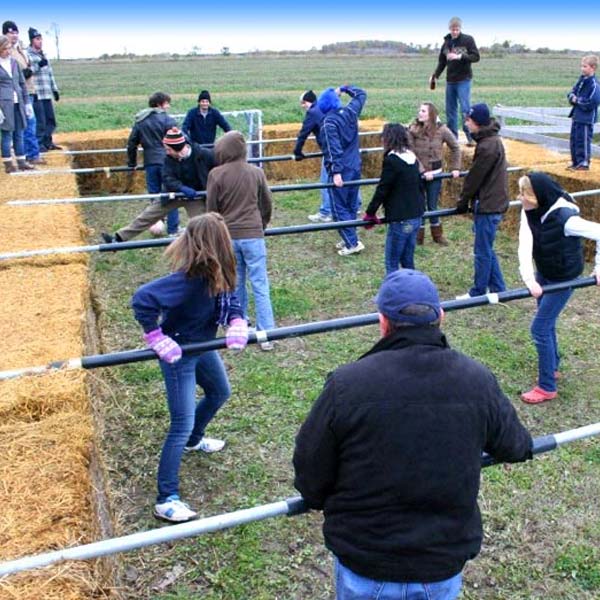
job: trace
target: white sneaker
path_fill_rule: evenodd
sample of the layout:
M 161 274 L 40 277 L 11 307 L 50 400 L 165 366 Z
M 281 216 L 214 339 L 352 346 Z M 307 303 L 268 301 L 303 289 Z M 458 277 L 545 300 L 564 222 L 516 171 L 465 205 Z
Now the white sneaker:
M 319 212 L 314 214 L 308 215 L 308 220 L 315 223 L 328 223 L 333 221 L 332 217 L 328 215 L 325 215 Z
M 213 453 L 221 451 L 225 447 L 225 442 L 226 441 L 212 438 L 204 437 L 194 446 L 185 446 L 184 450 L 185 452 L 200 451 L 207 453 Z
M 336 249 L 340 250 L 344 248 L 345 247 L 345 243 L 343 240 L 338 242 L 335 245 Z
M 177 495 L 173 495 L 168 497 L 165 503 L 155 504 L 153 515 L 154 514 L 155 518 L 169 522 L 177 523 L 190 521 L 197 517 L 197 513 L 190 509 L 189 505 L 181 501 Z
M 259 344 L 261 350 L 264 351 L 270 351 L 274 350 L 275 346 L 274 346 L 273 342 L 267 341 Z
M 458 295 L 454 298 L 457 300 L 467 300 L 471 298 L 470 294 L 469 293 L 465 293 L 467 294 Z
M 354 254 L 360 253 L 365 248 L 364 244 L 360 241 L 358 241 L 356 246 L 350 248 L 344 247 L 337 251 L 340 256 L 348 256 Z

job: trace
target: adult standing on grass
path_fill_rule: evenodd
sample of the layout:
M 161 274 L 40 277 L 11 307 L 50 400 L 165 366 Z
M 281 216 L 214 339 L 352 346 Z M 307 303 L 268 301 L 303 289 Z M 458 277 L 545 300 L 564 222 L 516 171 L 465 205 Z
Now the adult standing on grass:
M 198 144 L 209 145 L 215 143 L 217 125 L 225 132 L 231 131 L 231 126 L 219 111 L 211 106 L 211 97 L 208 90 L 202 90 L 198 97 L 198 107 L 189 110 L 182 125 L 182 130 L 189 140 Z
M 469 144 L 472 144 L 472 138 L 469 130 L 465 122 L 465 117 L 469 111 L 470 107 L 471 86 L 473 74 L 471 65 L 480 60 L 479 52 L 473 37 L 462 32 L 462 20 L 457 17 L 452 17 L 449 22 L 449 33 L 445 36 L 439 55 L 438 64 L 430 79 L 430 87 L 435 87 L 435 82 L 446 68 L 446 87 L 445 104 L 447 124 L 457 139 L 458 137 L 458 124 L 457 105 L 460 109 L 463 130 Z
M 359 118 L 367 98 L 367 94 L 363 89 L 349 85 L 336 88 L 328 88 L 319 96 L 318 107 L 325 116 L 322 122 L 321 144 L 329 181 L 335 185 L 330 191 L 332 215 L 335 221 L 355 220 L 358 208 L 358 186 L 344 186 L 345 181 L 358 180 L 361 176 L 361 162 L 359 142 Z M 360 252 L 365 249 L 356 232 L 356 227 L 338 229 L 342 241 L 336 245 L 339 256 L 349 256 Z M 344 108 L 341 103 L 340 96 L 343 92 L 352 98 Z
M 379 315 L 381 339 L 357 361 L 341 367 L 330 374 L 324 388 L 297 435 L 294 455 L 295 485 L 310 508 L 324 511 L 323 532 L 327 548 L 335 555 L 337 600 L 363 599 L 454 600 L 460 593 L 463 566 L 480 552 L 483 534 L 478 501 L 482 450 L 503 462 L 517 462 L 532 458 L 532 440 L 492 373 L 485 366 L 450 348 L 440 326 L 443 315 L 436 287 L 423 272 L 401 269 L 386 276 L 376 298 Z
M 246 143 L 243 135 L 238 131 L 230 131 L 215 143 L 215 155 L 217 166 L 208 174 L 207 193 L 207 210 L 222 213 L 232 238 L 237 268 L 237 281 L 236 294 L 242 306 L 244 317 L 248 319 L 248 297 L 245 280 L 249 279 L 253 291 L 256 315 L 256 330 L 269 330 L 275 327 L 273 312 L 270 297 L 270 288 L 267 270 L 267 258 L 264 231 L 271 218 L 272 206 L 272 197 L 263 170 L 247 163 Z M 259 344 L 262 351 L 270 351 L 274 347 L 272 342 L 266 341 Z
M 377 223 L 376 211 L 383 204 L 386 218 L 390 221 L 387 226 L 387 233 L 385 245 L 385 265 L 386 275 L 400 268 L 414 269 L 414 253 L 416 245 L 417 233 L 420 229 L 424 207 L 422 184 L 417 156 L 409 148 L 408 130 L 400 124 L 385 124 L 382 136 L 384 151 L 383 165 L 379 183 L 363 218 L 367 220 Z
M 18 170 L 30 170 L 34 168 L 26 162 L 23 135 L 27 122 L 27 115 L 32 113 L 32 109 L 27 92 L 24 76 L 15 59 L 10 56 L 12 45 L 8 37 L 0 35 L 0 114 L 1 148 L 2 159 L 6 173 L 12 173 Z M 13 164 L 11 149 L 13 149 L 17 160 L 17 167 Z
M 494 242 L 498 228 L 509 205 L 508 176 L 504 146 L 499 135 L 500 125 L 490 114 L 487 104 L 475 104 L 471 108 L 466 119 L 466 123 L 477 143 L 471 167 L 464 181 L 463 188 L 457 206 L 457 213 L 465 213 L 470 209 L 473 213 L 474 249 L 474 283 L 468 293 L 457 297 L 457 299 L 464 299 L 474 296 L 505 291 L 506 287 L 499 262 L 494 249 Z
M 520 224 L 518 258 L 521 277 L 537 302 L 537 311 L 531 325 L 531 332 L 538 356 L 538 384 L 520 397 L 528 404 L 537 404 L 557 397 L 556 379 L 559 375 L 560 358 L 556 333 L 556 322 L 572 293 L 570 288 L 555 293 L 543 294 L 542 286 L 575 278 L 583 272 L 584 261 L 581 237 L 597 241 L 594 274 L 600 285 L 600 224 L 582 219 L 572 198 L 552 179 L 544 173 L 534 172 L 519 179 L 520 198 L 523 207 Z
M 2 34 L 7 36 L 12 45 L 11 55 L 18 63 L 23 73 L 27 89 L 29 100 L 32 106 L 34 102 L 32 97 L 35 93 L 35 88 L 31 66 L 31 60 L 19 41 L 19 31 L 17 25 L 12 21 L 5 21 L 2 26 Z M 27 162 L 34 165 L 39 164 L 45 164 L 46 161 L 40 157 L 40 152 L 36 132 L 37 125 L 34 111 L 32 109 L 27 115 L 27 125 L 23 133 L 25 154 Z
M 135 122 L 129 136 L 127 144 L 128 166 L 134 169 L 137 165 L 137 149 L 140 144 L 143 149 L 144 171 L 146 182 L 147 191 L 152 194 L 162 192 L 162 171 L 166 156 L 166 151 L 163 143 L 163 139 L 169 129 L 176 126 L 176 120 L 167 114 L 170 107 L 171 97 L 163 92 L 156 92 L 149 97 L 148 104 L 149 108 L 144 109 L 135 115 Z M 172 209 L 167 216 L 167 234 L 176 235 L 179 229 L 179 218 L 178 209 Z M 163 220 L 156 222 L 162 225 Z
M 189 521 L 197 514 L 180 500 L 178 472 L 184 451 L 218 452 L 224 448 L 225 441 L 205 437 L 205 429 L 216 413 L 230 396 L 230 387 L 224 365 L 217 351 L 182 356 L 181 344 L 202 342 L 214 339 L 219 325 L 227 327 L 226 342 L 228 348 L 238 351 L 247 346 L 248 328 L 238 301 L 232 292 L 235 288 L 235 260 L 229 234 L 221 216 L 212 212 L 191 219 L 184 233 L 166 250 L 165 255 L 171 263 L 172 273 L 141 286 L 133 295 L 132 306 L 136 319 L 144 330 L 144 340 L 157 355 L 164 379 L 171 421 L 169 431 L 163 446 L 158 471 L 158 493 L 154 514 L 159 519 L 174 522 Z M 196 385 L 202 386 L 205 395 L 196 401 Z
M 436 211 L 438 207 L 438 201 L 442 185 L 442 180 L 434 176 L 442 172 L 442 167 L 444 144 L 450 149 L 449 169 L 454 179 L 460 176 L 461 155 L 457 140 L 447 126 L 439 121 L 437 108 L 431 102 L 425 102 L 420 105 L 416 120 L 409 126 L 409 134 L 410 146 L 416 155 L 424 170 L 423 176 L 425 181 L 426 207 L 428 211 Z M 448 245 L 447 241 L 443 234 L 443 227 L 439 217 L 430 218 L 430 230 L 434 242 L 443 245 Z M 422 245 L 424 241 L 425 225 L 422 221 L 417 237 L 417 244 Z
M 58 102 L 60 98 L 59 90 L 55 80 L 52 68 L 42 49 L 43 42 L 41 33 L 33 28 L 29 28 L 28 33 L 30 41 L 30 45 L 27 50 L 31 62 L 35 91 L 33 104 L 37 123 L 37 135 L 40 152 L 45 152 L 51 150 L 61 150 L 62 148 L 53 142 L 52 135 L 56 128 L 56 122 L 53 101 Z
M 301 129 L 298 134 L 293 152 L 295 161 L 300 161 L 304 159 L 303 148 L 306 141 L 309 135 L 313 134 L 319 146 L 323 145 L 319 142 L 321 126 L 324 115 L 318 106 L 316 94 L 311 90 L 309 90 L 300 95 L 300 105 L 305 114 Z M 332 221 L 331 210 L 330 190 L 326 188 L 321 190 L 321 204 L 317 213 L 307 215 L 310 222 L 322 222 L 326 223 Z M 328 178 L 327 171 L 323 159 L 321 163 L 320 181 L 327 184 Z
M 200 215 L 206 211 L 206 199 L 197 197 L 198 192 L 205 190 L 209 171 L 214 167 L 214 154 L 212 150 L 201 147 L 197 144 L 189 144 L 179 129 L 174 127 L 168 130 L 163 140 L 166 156 L 162 171 L 163 191 L 180 193 L 185 197 L 172 200 L 167 198 L 156 199 L 129 224 L 121 228 L 113 235 L 106 233 L 101 234 L 104 242 L 110 243 L 127 241 L 138 235 L 163 218 L 171 211 L 183 207 L 190 218 Z

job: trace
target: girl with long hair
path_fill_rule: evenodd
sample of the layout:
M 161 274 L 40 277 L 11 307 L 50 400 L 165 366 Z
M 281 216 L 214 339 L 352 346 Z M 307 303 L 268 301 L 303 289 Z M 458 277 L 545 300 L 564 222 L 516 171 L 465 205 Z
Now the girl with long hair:
M 230 387 L 223 363 L 217 351 L 204 352 L 200 354 L 183 354 L 180 345 L 214 339 L 219 325 L 227 326 L 226 343 L 229 349 L 241 351 L 247 344 L 248 330 L 241 307 L 233 292 L 236 285 L 236 265 L 230 236 L 222 217 L 214 212 L 191 218 L 184 233 L 167 248 L 165 255 L 172 266 L 172 273 L 141 286 L 134 294 L 132 302 L 135 317 L 143 328 L 145 341 L 158 357 L 165 384 L 170 415 L 170 427 L 162 449 L 158 470 L 158 494 L 154 511 L 155 517 L 172 522 L 181 522 L 193 519 L 197 515 L 188 505 L 180 500 L 178 472 L 184 451 L 202 451 L 208 453 L 220 451 L 225 446 L 225 441 L 206 437 L 205 429 L 218 410 L 230 396 Z M 196 402 L 196 385 L 203 387 L 204 395 Z

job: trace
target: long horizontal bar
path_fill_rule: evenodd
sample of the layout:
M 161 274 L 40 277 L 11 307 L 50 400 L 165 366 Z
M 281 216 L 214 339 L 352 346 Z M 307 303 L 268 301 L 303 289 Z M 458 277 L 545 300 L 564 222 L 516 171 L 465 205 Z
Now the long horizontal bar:
M 53 361 L 45 367 L 39 366 L 0 371 L 0 380 L 9 379 L 57 370 L 90 369 L 128 364 L 156 359 L 156 355 L 151 349 L 131 350 L 105 354 L 87 356 L 65 360 Z M 273 329 L 249 334 L 249 344 L 280 340 L 292 337 L 316 334 L 374 324 L 378 322 L 378 313 L 370 313 Z M 517 289 L 477 296 L 462 300 L 450 300 L 440 303 L 446 312 L 527 298 L 532 296 L 527 288 L 517 288 Z M 596 285 L 596 277 L 586 277 L 543 286 L 544 293 L 551 293 L 569 288 L 574 289 Z M 183 345 L 182 349 L 184 353 L 192 354 L 226 348 L 226 338 L 217 338 L 213 340 Z
M 282 516 L 294 516 L 307 513 L 309 509 L 301 496 L 294 496 L 286 499 L 250 508 L 235 511 L 184 523 L 158 528 L 123 536 L 40 554 L 28 556 L 0 563 L 0 577 L 23 571 L 35 569 L 70 560 L 87 560 L 138 549 L 149 546 L 201 535 L 271 518 Z M 583 427 L 534 438 L 532 452 L 533 456 L 551 451 L 564 444 L 598 435 L 600 434 L 600 422 Z M 495 464 L 487 454 L 482 456 L 482 466 L 487 467 Z

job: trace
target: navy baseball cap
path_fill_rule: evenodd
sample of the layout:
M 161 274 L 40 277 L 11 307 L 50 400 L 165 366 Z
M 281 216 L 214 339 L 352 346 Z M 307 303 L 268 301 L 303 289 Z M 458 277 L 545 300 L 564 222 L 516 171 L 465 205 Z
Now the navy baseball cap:
M 467 117 L 474 121 L 477 125 L 482 126 L 486 126 L 490 124 L 490 114 L 489 107 L 484 103 L 479 103 L 471 106 L 470 110 L 467 114 Z
M 429 277 L 420 271 L 408 269 L 400 269 L 387 275 L 383 281 L 375 300 L 380 313 L 392 321 L 403 321 L 417 325 L 431 323 L 441 318 L 442 310 L 437 289 Z M 410 314 L 402 311 L 410 305 L 419 305 L 431 309 L 420 314 Z

